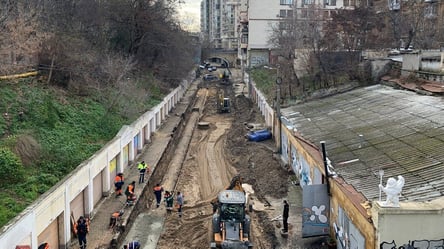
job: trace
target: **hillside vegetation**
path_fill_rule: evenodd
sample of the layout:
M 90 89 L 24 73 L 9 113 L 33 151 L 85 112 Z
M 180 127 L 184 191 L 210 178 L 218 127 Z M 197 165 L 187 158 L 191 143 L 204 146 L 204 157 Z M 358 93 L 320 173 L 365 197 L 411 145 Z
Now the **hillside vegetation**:
M 72 0 L 60 1 L 20 0 L 16 1 L 4 1 L 0 3 L 1 14 L 0 53 L 11 55 L 0 58 L 0 76 L 37 70 L 39 74 L 34 77 L 0 81 L 0 175 L 2 179 L 0 197 L 0 226 L 3 226 L 36 199 L 98 150 L 117 134 L 122 125 L 128 124 L 162 100 L 163 96 L 179 85 L 180 80 L 193 68 L 192 40 L 189 34 L 181 29 L 173 15 L 179 3 L 173 2 L 115 0 L 111 1 Z

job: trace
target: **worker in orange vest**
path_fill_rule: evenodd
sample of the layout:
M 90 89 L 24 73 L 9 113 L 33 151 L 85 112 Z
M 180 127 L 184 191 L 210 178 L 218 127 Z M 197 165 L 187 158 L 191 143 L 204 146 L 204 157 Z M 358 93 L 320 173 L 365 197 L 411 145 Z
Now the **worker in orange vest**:
M 134 180 L 132 183 L 128 185 L 126 189 L 125 194 L 127 196 L 127 200 L 131 200 L 133 199 L 135 195 L 134 196 L 135 186 L 136 182 Z
M 155 193 L 156 201 L 156 207 L 158 208 L 160 206 L 161 200 L 163 189 L 163 187 L 158 183 L 153 189 L 154 195 Z
M 117 222 L 121 217 L 124 213 L 124 212 L 123 208 L 122 210 L 113 213 L 110 218 L 109 227 L 110 229 L 114 228 L 117 224 Z
M 117 174 L 114 180 L 114 181 L 116 196 L 117 197 L 121 195 L 122 195 L 122 188 L 124 184 L 124 178 L 123 173 L 118 173 L 120 174 Z

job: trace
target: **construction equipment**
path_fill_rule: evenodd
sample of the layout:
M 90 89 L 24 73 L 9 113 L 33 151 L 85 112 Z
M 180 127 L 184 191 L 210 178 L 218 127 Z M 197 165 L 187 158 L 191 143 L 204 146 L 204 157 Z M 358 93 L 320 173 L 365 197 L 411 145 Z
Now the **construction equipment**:
M 230 98 L 225 97 L 223 90 L 219 89 L 218 93 L 217 104 L 218 112 L 222 113 L 225 112 L 230 112 Z
M 229 77 L 230 79 L 230 74 L 229 70 L 226 69 L 222 74 L 221 73 L 219 77 L 221 80 L 221 84 L 229 84 L 230 82 Z
M 217 198 L 212 201 L 213 209 L 214 212 L 212 220 L 212 241 L 210 245 L 211 249 L 219 248 L 224 249 L 251 249 L 253 245 L 250 240 L 250 225 L 251 221 L 250 217 L 247 213 L 246 206 L 247 208 L 247 197 L 242 187 L 241 176 L 235 176 L 232 180 L 230 185 L 227 189 L 220 192 Z

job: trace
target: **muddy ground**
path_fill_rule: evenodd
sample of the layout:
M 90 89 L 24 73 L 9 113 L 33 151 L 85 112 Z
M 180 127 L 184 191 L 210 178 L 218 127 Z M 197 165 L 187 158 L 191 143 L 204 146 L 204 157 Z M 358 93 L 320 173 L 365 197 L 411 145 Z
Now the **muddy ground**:
M 159 240 L 157 248 L 161 249 L 188 248 L 208 248 L 211 240 L 211 230 L 212 208 L 210 201 L 217 196 L 218 192 L 228 186 L 233 176 L 240 174 L 246 183 L 251 184 L 255 192 L 253 204 L 257 210 L 251 213 L 252 221 L 251 235 L 255 248 L 279 248 L 279 241 L 275 232 L 277 228 L 270 220 L 276 212 L 275 208 L 268 210 L 263 210 L 269 201 L 286 198 L 288 182 L 290 174 L 278 161 L 275 153 L 276 148 L 272 140 L 260 142 L 250 142 L 245 137 L 248 131 L 245 124 L 263 124 L 263 119 L 258 110 L 249 99 L 240 93 L 243 88 L 240 78 L 240 72 L 233 70 L 232 85 L 221 85 L 216 82 L 208 83 L 203 82 L 198 92 L 198 96 L 206 98 L 205 105 L 201 111 L 200 122 L 208 122 L 208 127 L 197 127 L 194 131 L 176 187 L 176 191 L 182 191 L 185 196 L 184 216 L 179 218 L 176 212 L 167 215 L 163 232 Z M 217 95 L 219 90 L 224 90 L 227 96 L 231 97 L 231 113 L 218 113 L 216 102 Z

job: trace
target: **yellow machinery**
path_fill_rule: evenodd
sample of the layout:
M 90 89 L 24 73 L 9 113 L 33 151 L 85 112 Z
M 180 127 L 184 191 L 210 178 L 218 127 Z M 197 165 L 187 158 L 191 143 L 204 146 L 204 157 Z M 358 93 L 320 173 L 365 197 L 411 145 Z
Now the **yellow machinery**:
M 232 180 L 230 185 L 227 189 L 220 192 L 217 198 L 212 201 L 213 209 L 214 212 L 212 220 L 212 241 L 210 245 L 211 249 L 219 248 L 224 249 L 251 249 L 253 245 L 250 240 L 250 227 L 251 219 L 246 213 L 247 202 L 246 195 L 242 187 L 242 182 L 240 176 L 235 176 Z
M 224 96 L 223 90 L 221 90 L 219 89 L 218 93 L 217 104 L 218 112 L 222 113 L 225 112 L 230 112 L 230 99 Z

